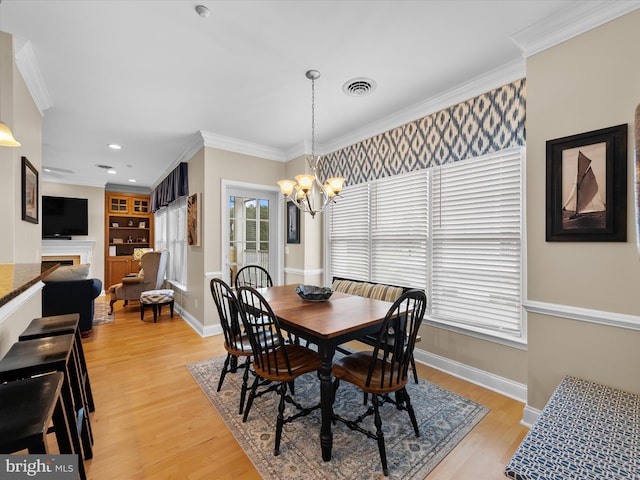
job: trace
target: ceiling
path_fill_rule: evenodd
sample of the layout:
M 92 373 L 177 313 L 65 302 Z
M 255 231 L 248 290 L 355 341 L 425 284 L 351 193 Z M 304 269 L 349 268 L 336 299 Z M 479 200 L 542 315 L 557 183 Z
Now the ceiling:
M 311 83 L 304 75 L 308 69 L 320 70 L 321 76 L 316 82 L 316 151 L 324 154 L 442 108 L 441 102 L 460 101 L 525 75 L 524 57 L 637 8 L 639 1 L 515 0 L 489 1 L 423 0 L 369 1 L 169 0 L 4 0 L 0 5 L 0 30 L 13 34 L 16 62 L 43 116 L 43 180 L 82 185 L 103 186 L 107 183 L 150 187 L 203 144 L 286 162 L 311 149 Z M 342 92 L 343 83 L 358 76 L 373 79 L 378 87 L 369 95 L 351 98 Z M 199 4 L 209 7 L 210 16 L 201 18 L 194 9 Z M 108 143 L 123 145 L 120 151 L 110 150 Z M 98 165 L 113 167 L 117 174 L 110 174 Z

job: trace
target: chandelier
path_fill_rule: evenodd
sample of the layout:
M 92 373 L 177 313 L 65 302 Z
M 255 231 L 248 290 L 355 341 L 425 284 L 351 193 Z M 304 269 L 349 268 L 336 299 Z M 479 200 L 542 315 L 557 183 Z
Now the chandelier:
M 295 181 L 289 180 L 281 180 L 277 182 L 286 201 L 292 201 L 299 210 L 310 214 L 313 219 L 316 214 L 321 212 L 330 204 L 335 201 L 335 197 L 339 195 L 345 179 L 341 177 L 328 178 L 324 184 L 319 178 L 321 157 L 315 154 L 315 80 L 321 76 L 317 70 L 310 70 L 306 72 L 306 77 L 311 80 L 312 85 L 311 92 L 311 125 L 312 129 L 311 154 L 305 156 L 309 166 L 310 174 L 295 175 Z

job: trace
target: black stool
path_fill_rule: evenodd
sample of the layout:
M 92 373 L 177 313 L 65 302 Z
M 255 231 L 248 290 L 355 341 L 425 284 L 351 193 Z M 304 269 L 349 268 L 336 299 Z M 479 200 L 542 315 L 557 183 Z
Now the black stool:
M 14 343 L 4 357 L 0 361 L 0 382 L 10 382 L 56 371 L 64 373 L 64 380 L 62 388 L 62 397 L 70 424 L 75 422 L 76 428 L 71 428 L 71 436 L 75 451 L 84 453 L 84 460 L 92 458 L 92 449 L 93 439 L 87 407 L 76 360 L 73 345 L 75 338 L 73 334 L 67 334 L 30 340 Z
M 38 377 L 15 381 L 0 385 L 0 453 L 9 454 L 27 449 L 30 454 L 48 453 L 45 438 L 49 431 L 48 426 L 51 421 L 57 441 L 59 453 L 64 454 L 77 454 L 73 447 L 70 431 L 73 427 L 68 421 L 61 393 L 64 381 L 64 375 L 60 372 L 49 374 Z M 82 479 L 86 478 L 82 456 L 78 455 L 78 464 L 79 474 Z
M 86 399 L 90 412 L 95 411 L 95 406 L 82 344 L 79 323 L 80 316 L 77 312 L 72 314 L 67 314 L 43 317 L 34 319 L 23 333 L 19 337 L 19 341 L 29 340 L 51 336 L 68 334 L 73 333 L 75 338 L 74 347 L 77 357 Z

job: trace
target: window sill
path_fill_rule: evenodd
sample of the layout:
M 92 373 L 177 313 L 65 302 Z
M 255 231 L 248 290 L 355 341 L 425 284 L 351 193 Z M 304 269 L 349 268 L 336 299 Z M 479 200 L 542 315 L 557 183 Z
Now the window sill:
M 503 345 L 521 350 L 527 350 L 527 342 L 526 338 L 517 338 L 496 332 L 488 331 L 480 329 L 473 329 L 468 326 L 463 326 L 451 322 L 447 322 L 425 316 L 424 319 L 424 323 L 431 326 L 456 333 Z
M 173 288 L 178 290 L 182 292 L 182 293 L 186 293 L 189 291 L 188 290 L 187 286 L 177 282 L 170 280 L 166 280 L 166 282 L 170 284 Z

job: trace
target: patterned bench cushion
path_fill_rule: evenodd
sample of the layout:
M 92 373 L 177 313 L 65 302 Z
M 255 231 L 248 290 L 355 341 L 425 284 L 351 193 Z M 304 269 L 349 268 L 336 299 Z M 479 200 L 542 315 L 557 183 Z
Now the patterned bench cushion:
M 388 285 L 371 283 L 360 281 L 339 279 L 335 279 L 331 288 L 335 291 L 365 297 L 392 302 L 396 300 L 403 292 L 403 288 Z
M 518 480 L 540 479 L 557 480 L 571 480 L 640 479 L 640 396 L 574 377 L 568 376 L 560 383 L 539 417 L 521 443 L 505 470 L 505 476 Z
M 144 304 L 161 304 L 170 303 L 174 298 L 174 290 L 170 289 L 163 289 L 159 290 L 155 290 L 145 291 L 141 293 L 140 298 L 140 302 Z

